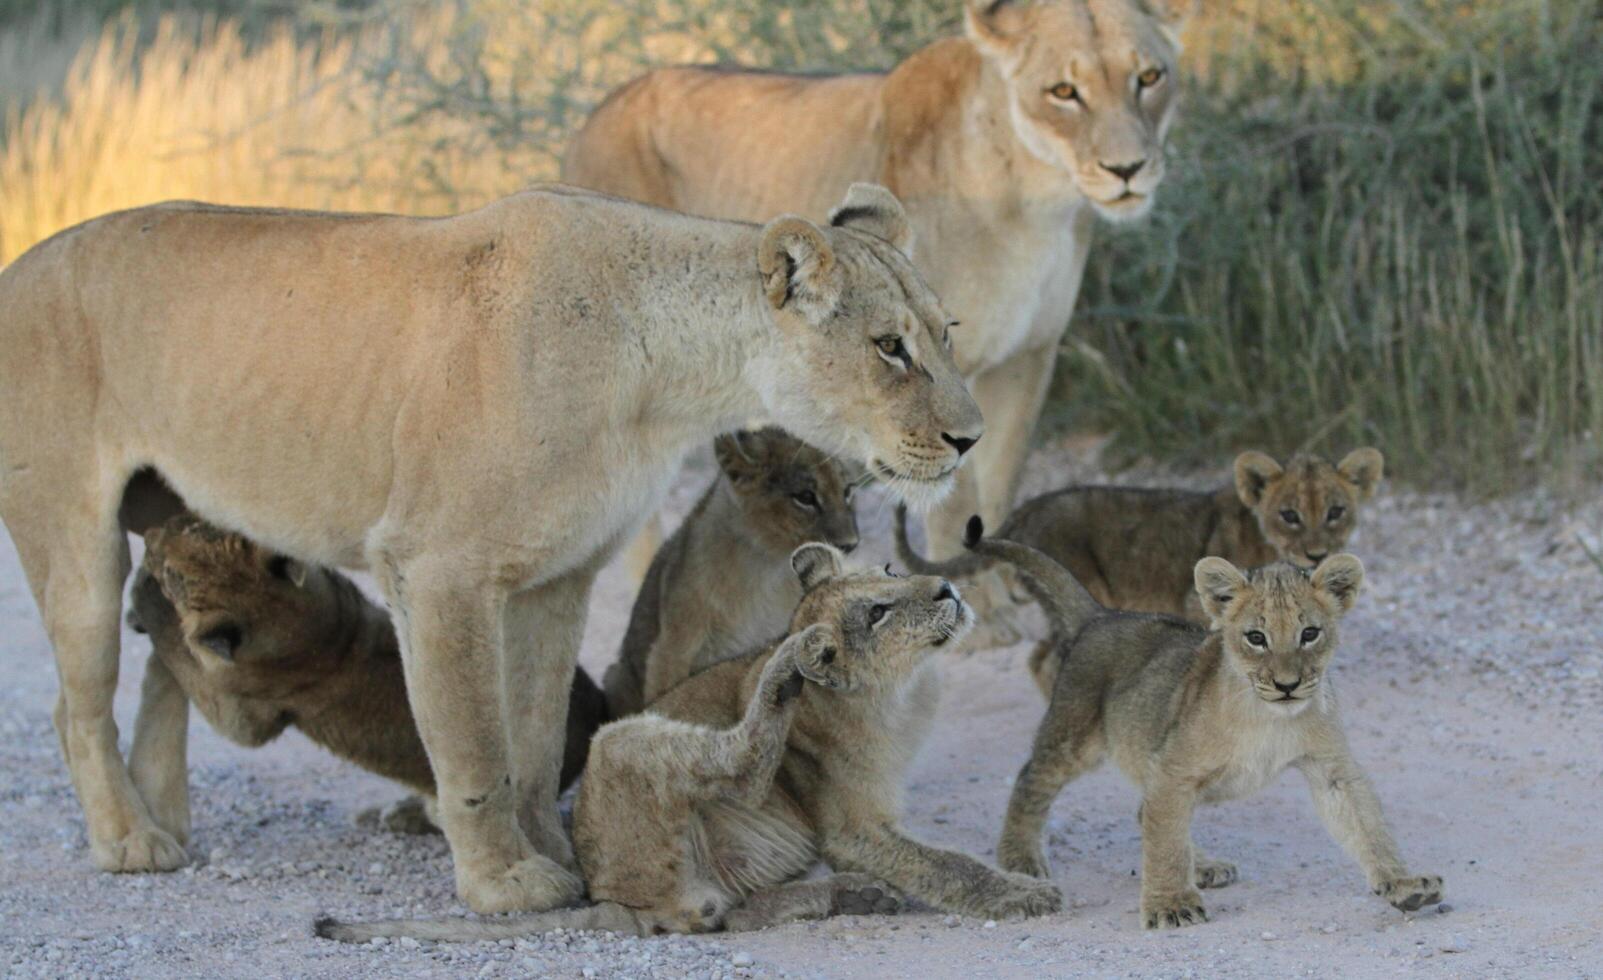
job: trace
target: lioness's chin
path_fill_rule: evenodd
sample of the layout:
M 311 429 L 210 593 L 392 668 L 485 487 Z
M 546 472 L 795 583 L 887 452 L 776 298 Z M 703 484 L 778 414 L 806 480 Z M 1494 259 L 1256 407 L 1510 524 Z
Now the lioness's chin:
M 1118 223 L 1137 221 L 1148 215 L 1152 209 L 1156 194 L 1139 194 L 1129 192 L 1121 196 L 1107 201 L 1092 198 L 1092 203 L 1098 214 L 1109 222 Z
M 923 513 L 930 511 L 949 495 L 955 484 L 955 473 L 949 472 L 937 478 L 929 479 L 904 475 L 876 461 L 871 461 L 870 467 L 879 481 L 912 512 Z

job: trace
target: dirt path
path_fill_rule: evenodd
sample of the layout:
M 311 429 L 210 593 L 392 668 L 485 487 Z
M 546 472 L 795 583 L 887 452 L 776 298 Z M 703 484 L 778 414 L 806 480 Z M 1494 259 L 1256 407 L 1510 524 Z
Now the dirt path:
M 499 945 L 349 947 L 308 938 L 313 915 L 457 914 L 444 841 L 379 835 L 354 827 L 353 814 L 400 792 L 318 751 L 295 733 L 258 752 L 229 745 L 191 716 L 196 866 L 162 877 L 96 874 L 49 719 L 56 683 L 48 648 L 9 542 L 0 554 L 0 973 L 12 976 L 125 975 L 288 976 L 920 976 L 1332 976 L 1599 976 L 1603 971 L 1603 580 L 1575 542 L 1575 533 L 1603 532 L 1603 505 L 1568 512 L 1541 502 L 1468 508 L 1448 500 L 1396 493 L 1370 507 L 1353 549 L 1366 560 L 1370 586 L 1349 620 L 1335 670 L 1355 751 L 1371 772 L 1407 860 L 1417 870 L 1446 876 L 1447 909 L 1404 916 L 1368 894 L 1361 875 L 1320 829 L 1300 777 L 1289 773 L 1258 798 L 1201 812 L 1198 843 L 1240 865 L 1241 882 L 1207 895 L 1213 922 L 1175 933 L 1143 934 L 1135 918 L 1139 848 L 1135 794 L 1109 769 L 1070 787 L 1052 812 L 1049 855 L 1072 908 L 1050 919 L 995 924 L 929 913 L 800 925 L 755 935 L 643 941 L 572 933 Z M 909 826 L 928 841 L 990 856 L 1009 788 L 1042 707 L 1023 669 L 1023 646 L 947 659 L 942 713 L 908 787 Z M 629 592 L 611 570 L 597 589 L 582 662 L 595 671 L 608 661 L 625 622 Z M 117 711 L 125 738 L 130 729 L 146 643 L 128 634 Z M 1060 449 L 1037 454 L 1035 488 L 1090 475 L 1083 461 Z M 864 504 L 865 538 L 885 553 L 888 507 Z M 674 500 L 682 510 L 706 476 L 695 472 L 682 479 Z

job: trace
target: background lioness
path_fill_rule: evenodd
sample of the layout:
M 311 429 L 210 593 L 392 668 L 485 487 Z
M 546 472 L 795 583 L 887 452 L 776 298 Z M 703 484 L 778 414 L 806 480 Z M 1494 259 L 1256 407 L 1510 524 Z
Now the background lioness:
M 969 529 L 975 550 L 1013 565 L 1049 615 L 1060 665 L 1051 701 L 1013 790 L 997 852 L 1002 867 L 1042 877 L 1051 875 L 1039 840 L 1046 814 L 1062 786 L 1111 758 L 1142 793 L 1142 922 L 1146 928 L 1180 927 L 1207 920 L 1198 889 L 1226 885 L 1236 879 L 1235 865 L 1201 856 L 1190 837 L 1194 807 L 1254 794 L 1288 766 L 1298 767 L 1307 778 L 1319 815 L 1334 838 L 1358 861 L 1375 893 L 1408 912 L 1441 901 L 1441 877 L 1407 873 L 1367 777 L 1350 753 L 1326 670 L 1337 645 L 1337 622 L 1356 600 L 1363 576 L 1362 564 L 1349 554 L 1329 556 L 1311 572 L 1281 561 L 1244 574 L 1222 558 L 1207 557 L 1196 565 L 1195 582 L 1211 625 L 1207 629 L 1170 616 L 1106 610 L 1061 566 L 1031 547 L 999 539 L 981 541 L 982 525 L 976 517 Z
M 597 571 L 656 505 L 687 451 L 758 416 L 771 419 L 815 445 L 894 475 L 896 492 L 926 504 L 941 495 L 984 426 L 943 341 L 949 318 L 896 243 L 908 237 L 902 206 L 882 188 L 856 185 L 830 225 L 784 216 L 764 226 L 693 218 L 562 186 L 540 187 L 457 217 L 418 219 L 166 204 L 108 215 L 41 242 L 0 273 L 0 507 L 57 655 L 61 687 L 56 723 L 97 864 L 113 871 L 172 869 L 187 855 L 146 803 L 178 775 L 137 784 L 120 756 L 111 708 L 118 667 L 121 589 L 131 563 L 120 517 L 125 493 L 164 483 L 200 517 L 301 562 L 371 569 L 397 622 L 410 702 L 432 765 L 460 896 L 481 913 L 567 904 L 583 892 L 556 805 L 563 722 L 590 589 Z
M 193 703 L 216 730 L 238 744 L 253 748 L 267 743 L 292 726 L 340 757 L 431 797 L 436 793 L 434 777 L 406 697 L 398 639 L 387 615 L 343 575 L 281 556 L 190 516 L 179 516 L 146 533 L 143 566 L 132 591 L 130 617 L 153 644 L 129 763 L 135 772 L 164 769 L 162 754 L 185 755 L 188 704 Z M 576 670 L 570 694 L 560 784 L 567 787 L 583 770 L 591 736 L 609 718 L 601 691 L 581 668 Z M 146 801 L 173 824 L 188 827 L 187 785 L 181 779 L 166 795 Z
M 1060 907 L 1061 895 L 1051 883 L 997 871 L 970 857 L 921 845 L 899 830 L 903 772 L 932 720 L 937 680 L 929 652 L 961 636 L 972 624 L 971 612 L 944 579 L 845 570 L 837 550 L 811 543 L 797 550 L 793 561 L 806 594 L 796 609 L 790 637 L 774 648 L 714 666 L 688 679 L 640 716 L 609 725 L 596 738 L 575 811 L 575 839 L 596 908 L 495 922 L 320 924 L 319 934 L 357 942 L 380 934 L 442 939 L 495 938 L 560 927 L 640 932 L 759 927 L 795 915 L 820 916 L 853 904 L 870 910 L 865 891 L 894 889 L 937 908 L 993 917 L 1050 913 Z M 773 707 L 786 696 L 785 678 L 798 669 L 811 683 L 800 686 L 791 717 Z M 844 876 L 793 883 L 820 860 Z
M 725 658 L 748 652 L 783 634 L 802 592 L 788 560 L 794 549 L 809 541 L 824 541 L 849 554 L 860 541 L 852 499 L 855 485 L 837 461 L 774 427 L 720 436 L 713 444 L 719 474 L 652 561 L 634 604 L 619 654 L 602 679 L 612 713 L 618 718 L 638 711 L 694 672 Z
M 1164 144 L 1178 104 L 1178 34 L 1193 0 L 966 0 L 966 35 L 933 42 L 885 74 L 806 76 L 706 67 L 655 70 L 612 92 L 573 140 L 563 163 L 564 180 L 692 213 L 758 220 L 786 211 L 822 217 L 852 181 L 876 180 L 903 197 L 918 244 L 918 263 L 962 326 L 952 331 L 955 357 L 988 421 L 988 437 L 977 447 L 974 465 L 930 520 L 934 556 L 958 553 L 964 520 L 976 510 L 996 527 L 1008 513 L 1065 328 L 1079 292 L 1095 214 L 1122 221 L 1146 213 L 1165 175 Z

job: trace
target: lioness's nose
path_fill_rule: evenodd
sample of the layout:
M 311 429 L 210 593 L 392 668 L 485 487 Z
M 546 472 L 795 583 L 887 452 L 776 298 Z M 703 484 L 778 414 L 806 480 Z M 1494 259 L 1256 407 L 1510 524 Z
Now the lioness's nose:
M 949 433 L 942 433 L 942 439 L 956 450 L 960 457 L 966 454 L 977 442 L 979 437 L 955 436 Z
M 1137 174 L 1145 165 L 1146 159 L 1141 159 L 1130 163 L 1118 164 L 1101 163 L 1102 168 L 1123 180 L 1127 181 Z

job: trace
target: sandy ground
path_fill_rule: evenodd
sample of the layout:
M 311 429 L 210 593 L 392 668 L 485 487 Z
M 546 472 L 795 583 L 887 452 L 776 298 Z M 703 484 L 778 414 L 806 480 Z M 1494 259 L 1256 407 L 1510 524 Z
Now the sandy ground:
M 358 917 L 458 914 L 443 840 L 380 835 L 355 826 L 356 811 L 400 796 L 398 790 L 321 752 L 294 732 L 258 752 L 227 744 L 192 714 L 193 866 L 171 875 L 115 876 L 96 873 L 87 857 L 84 828 L 48 719 L 56 685 L 49 650 L 9 542 L 0 555 L 0 972 L 13 976 L 125 975 L 284 976 L 1137 976 L 1603 976 L 1603 577 L 1576 545 L 1576 534 L 1603 532 L 1603 504 L 1568 510 L 1542 500 L 1470 508 L 1442 498 L 1389 493 L 1367 510 L 1352 549 L 1366 559 L 1370 585 L 1348 622 L 1336 668 L 1354 748 L 1371 773 L 1411 868 L 1445 875 L 1448 905 L 1407 916 L 1369 895 L 1361 875 L 1318 826 L 1299 775 L 1288 773 L 1257 798 L 1202 811 L 1196 825 L 1200 846 L 1241 866 L 1241 882 L 1206 895 L 1213 922 L 1178 932 L 1143 934 L 1136 919 L 1139 853 L 1135 793 L 1108 769 L 1069 787 L 1052 812 L 1049 853 L 1070 907 L 1050 919 L 992 923 L 922 911 L 892 918 L 846 918 L 741 936 L 642 940 L 573 933 L 500 944 L 345 946 L 310 938 L 308 925 L 319 912 Z M 1043 706 L 1022 668 L 1027 646 L 947 658 L 942 713 L 908 785 L 908 826 L 924 840 L 990 857 L 1009 789 Z M 595 672 L 610 659 L 631 599 L 621 574 L 611 569 L 598 586 L 582 659 Z M 1032 489 L 1094 475 L 1086 457 L 1056 446 L 1035 457 Z M 146 644 L 128 634 L 116 713 L 127 737 Z M 885 553 L 889 509 L 872 499 L 861 506 L 868 541 Z M 693 469 L 681 481 L 672 506 L 683 509 L 707 476 Z

